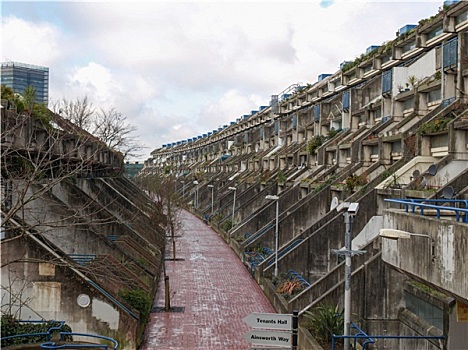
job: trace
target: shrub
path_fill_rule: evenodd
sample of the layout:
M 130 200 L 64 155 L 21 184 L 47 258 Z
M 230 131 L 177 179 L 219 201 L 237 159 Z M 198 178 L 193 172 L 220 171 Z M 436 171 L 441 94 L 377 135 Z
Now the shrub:
M 317 337 L 323 341 L 328 342 L 332 340 L 332 335 L 342 335 L 344 330 L 344 319 L 343 310 L 339 311 L 338 304 L 334 307 L 331 305 L 326 303 L 318 306 L 312 311 L 305 311 L 303 316 L 311 321 L 311 327 L 310 331 Z
M 60 322 L 56 321 L 46 321 L 43 323 L 21 323 L 11 315 L 5 314 L 1 316 L 1 338 L 9 336 L 24 334 L 45 333 L 51 328 L 60 326 Z M 1 348 L 9 346 L 23 344 L 29 344 L 33 343 L 44 342 L 46 339 L 45 335 L 39 335 L 31 337 L 20 337 L 1 341 Z M 68 325 L 64 324 L 59 330 L 55 330 L 50 333 L 53 334 L 60 332 L 72 332 L 72 329 Z M 71 336 L 67 336 L 65 340 L 69 341 L 73 340 Z
M 143 290 L 139 289 L 119 289 L 118 295 L 128 302 L 129 305 L 140 312 L 141 318 L 145 323 L 150 312 L 150 310 L 152 305 L 152 301 L 148 293 Z

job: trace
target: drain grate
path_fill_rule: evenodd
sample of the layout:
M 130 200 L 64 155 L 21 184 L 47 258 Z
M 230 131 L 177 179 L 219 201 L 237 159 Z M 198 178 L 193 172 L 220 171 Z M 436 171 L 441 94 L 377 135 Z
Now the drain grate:
M 171 307 L 168 311 L 164 308 L 166 307 L 153 307 L 151 311 L 151 313 L 161 313 L 165 312 L 176 313 L 184 313 L 185 311 L 185 307 L 181 306 L 173 306 L 175 307 Z

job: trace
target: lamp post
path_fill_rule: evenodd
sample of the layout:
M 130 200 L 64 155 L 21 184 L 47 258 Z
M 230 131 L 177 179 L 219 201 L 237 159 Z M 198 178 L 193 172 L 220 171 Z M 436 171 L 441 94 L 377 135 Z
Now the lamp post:
M 275 263 L 274 276 L 277 277 L 278 275 L 278 250 L 279 236 L 278 227 L 279 207 L 279 196 L 275 195 L 267 195 L 265 198 L 269 200 L 273 200 L 276 201 L 276 212 L 275 233 Z
M 351 259 L 353 255 L 362 254 L 366 252 L 362 250 L 352 251 L 352 225 L 359 208 L 359 204 L 355 203 L 344 202 L 336 207 L 337 212 L 343 211 L 345 227 L 345 250 L 332 250 L 333 253 L 345 256 L 345 280 L 344 303 L 344 336 L 350 336 L 351 296 Z M 344 338 L 344 350 L 349 350 L 349 338 Z
M 214 185 L 209 185 L 206 187 L 211 188 L 211 216 L 213 216 L 214 210 Z
M 196 185 L 195 196 L 195 208 L 198 208 L 198 188 L 199 182 L 195 180 L 194 182 L 193 180 L 193 184 Z
M 235 206 L 236 196 L 237 188 L 235 187 L 228 187 L 228 189 L 234 192 L 233 202 L 232 215 L 231 224 L 231 228 L 235 227 L 234 226 L 234 222 Z
M 181 182 L 183 185 L 183 196 L 182 196 L 184 199 L 185 195 L 185 181 L 181 181 Z

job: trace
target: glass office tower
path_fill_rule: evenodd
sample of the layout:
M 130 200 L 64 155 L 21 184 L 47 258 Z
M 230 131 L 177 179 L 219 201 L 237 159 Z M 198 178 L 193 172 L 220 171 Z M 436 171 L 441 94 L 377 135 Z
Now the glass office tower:
M 36 90 L 36 102 L 48 104 L 49 78 L 49 68 L 21 63 L 15 62 L 3 62 L 1 65 L 1 83 L 13 89 L 15 93 L 23 94 L 26 87 L 33 86 Z

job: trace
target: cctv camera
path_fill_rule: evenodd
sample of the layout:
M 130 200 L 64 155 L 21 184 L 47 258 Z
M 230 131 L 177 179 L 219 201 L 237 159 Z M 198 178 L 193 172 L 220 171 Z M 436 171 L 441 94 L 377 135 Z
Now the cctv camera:
M 348 210 L 348 213 L 354 215 L 356 215 L 358 211 L 359 207 L 359 204 L 357 203 L 350 203 Z

